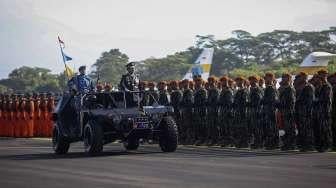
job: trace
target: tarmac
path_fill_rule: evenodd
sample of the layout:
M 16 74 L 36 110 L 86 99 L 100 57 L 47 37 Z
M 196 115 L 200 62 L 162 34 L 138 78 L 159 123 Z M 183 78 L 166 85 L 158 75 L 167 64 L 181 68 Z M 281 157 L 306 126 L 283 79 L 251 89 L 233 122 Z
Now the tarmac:
M 327 188 L 336 187 L 336 153 L 331 152 L 325 153 L 312 152 L 308 153 L 302 153 L 297 151 L 283 152 L 278 150 L 272 151 L 229 148 L 212 147 L 180 146 L 175 153 L 163 153 L 157 145 L 143 145 L 136 151 L 126 151 L 121 144 L 114 143 L 105 146 L 102 154 L 95 156 L 89 156 L 83 152 L 82 143 L 72 144 L 68 154 L 60 156 L 53 154 L 50 139 L 8 139 L 0 138 L 0 188 L 48 188 L 69 187 L 73 188 L 120 187 L 134 187 L 159 188 L 163 187 L 176 188 L 206 188 L 218 187 L 223 188 L 229 187 L 236 188 L 289 188 L 293 187 L 298 188 L 320 187 Z

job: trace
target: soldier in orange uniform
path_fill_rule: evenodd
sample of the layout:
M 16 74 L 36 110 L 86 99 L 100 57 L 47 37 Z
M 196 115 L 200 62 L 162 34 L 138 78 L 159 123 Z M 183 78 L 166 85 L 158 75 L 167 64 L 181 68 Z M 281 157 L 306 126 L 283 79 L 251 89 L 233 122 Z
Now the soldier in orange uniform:
M 4 121 L 2 128 L 2 136 L 7 136 L 7 129 L 8 131 L 7 127 L 9 123 L 9 96 L 10 95 L 6 94 L 2 105 L 4 110 L 3 111 L 3 123 Z
M 48 111 L 47 104 L 48 102 L 46 93 L 42 93 L 41 95 L 40 93 L 40 105 L 39 107 L 41 112 L 40 121 L 40 126 L 42 127 L 40 127 L 42 131 L 42 135 L 40 136 L 45 137 L 46 137 L 48 132 L 48 125 L 47 121 L 48 117 Z
M 41 136 L 41 128 L 40 123 L 41 111 L 39 107 L 40 105 L 40 99 L 37 93 L 35 93 L 33 94 L 34 108 L 35 106 L 34 111 L 34 136 L 38 136 L 37 137 Z
M 47 109 L 48 113 L 47 124 L 47 136 L 50 137 L 51 137 L 52 133 L 53 126 L 52 115 L 52 114 L 54 110 L 55 104 L 54 95 L 52 93 L 48 93 L 47 98 Z
M 27 93 L 26 96 L 25 112 L 26 114 L 25 119 L 28 131 L 27 136 L 29 137 L 33 137 L 34 135 L 34 101 L 31 95 L 32 94 Z
M 9 119 L 8 128 L 9 126 L 8 134 L 11 135 L 15 137 L 20 137 L 21 135 L 21 128 L 19 120 L 20 113 L 19 112 L 19 100 L 17 95 L 16 94 L 11 96 L 12 99 L 9 101 L 8 108 L 9 114 Z
M 25 110 L 26 104 L 26 100 L 23 94 L 20 94 L 19 97 L 19 105 L 17 113 L 18 119 L 18 124 L 20 131 L 20 137 L 28 137 L 28 127 L 26 119 L 27 119 L 27 114 Z

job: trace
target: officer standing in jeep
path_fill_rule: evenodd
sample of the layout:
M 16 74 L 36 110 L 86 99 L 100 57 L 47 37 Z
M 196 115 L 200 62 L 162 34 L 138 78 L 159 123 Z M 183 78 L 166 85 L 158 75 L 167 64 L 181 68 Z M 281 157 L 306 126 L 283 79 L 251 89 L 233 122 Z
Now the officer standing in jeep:
M 127 74 L 122 75 L 122 76 L 119 87 L 120 87 L 120 90 L 125 91 L 136 91 L 138 90 L 139 80 L 138 76 L 135 73 L 135 63 L 133 62 L 131 62 L 126 65 L 127 73 Z

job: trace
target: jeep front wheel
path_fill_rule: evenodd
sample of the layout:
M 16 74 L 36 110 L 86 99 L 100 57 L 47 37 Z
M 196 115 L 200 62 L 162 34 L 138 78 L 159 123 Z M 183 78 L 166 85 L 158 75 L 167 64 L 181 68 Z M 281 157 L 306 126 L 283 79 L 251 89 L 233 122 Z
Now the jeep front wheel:
M 103 131 L 101 126 L 99 125 L 92 124 L 89 122 L 85 125 L 84 130 L 84 146 L 85 152 L 89 153 L 90 154 L 96 154 L 102 152 L 103 148 Z
M 52 146 L 55 153 L 56 154 L 66 154 L 68 152 L 70 145 L 70 144 L 62 134 L 60 131 L 58 126 L 56 124 L 53 128 L 52 137 Z
M 174 120 L 171 116 L 166 116 L 168 117 L 164 117 L 160 124 L 160 132 L 159 143 L 160 147 L 163 152 L 173 152 L 177 149 L 178 141 L 178 135 L 177 126 Z

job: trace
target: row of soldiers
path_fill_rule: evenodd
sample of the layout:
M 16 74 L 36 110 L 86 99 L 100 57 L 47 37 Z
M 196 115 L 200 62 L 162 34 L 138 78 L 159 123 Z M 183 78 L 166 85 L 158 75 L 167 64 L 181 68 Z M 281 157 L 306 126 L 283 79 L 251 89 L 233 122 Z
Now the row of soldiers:
M 51 93 L 35 93 L 33 94 L 28 93 L 24 94 L 0 94 L 0 136 L 11 137 L 51 137 L 52 131 L 53 123 L 51 119 L 52 114 L 55 104 L 54 95 Z
M 308 81 L 308 75 L 302 72 L 295 76 L 295 80 L 291 74 L 283 74 L 281 81 L 277 84 L 274 74 L 267 72 L 263 78 L 251 76 L 247 79 L 240 77 L 234 79 L 224 76 L 219 79 L 210 76 L 206 82 L 200 78 L 196 78 L 192 81 L 187 80 L 166 82 L 161 80 L 157 85 L 153 82 L 140 82 L 139 89 L 149 94 L 141 100 L 142 105 L 152 105 L 156 102 L 162 105 L 171 105 L 174 109 L 174 114 L 178 127 L 181 144 L 211 145 L 232 146 L 240 148 L 250 147 L 256 149 L 260 148 L 271 149 L 281 148 L 283 150 L 292 150 L 297 148 L 303 151 L 317 150 L 322 152 L 331 148 L 336 149 L 336 106 L 335 98 L 336 90 L 336 74 L 328 75 L 327 70 L 321 70 Z

